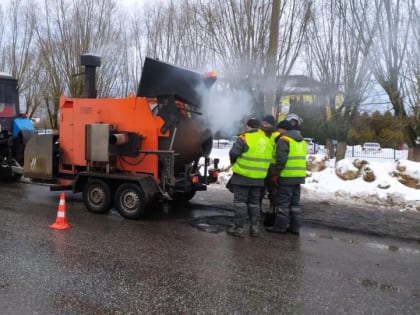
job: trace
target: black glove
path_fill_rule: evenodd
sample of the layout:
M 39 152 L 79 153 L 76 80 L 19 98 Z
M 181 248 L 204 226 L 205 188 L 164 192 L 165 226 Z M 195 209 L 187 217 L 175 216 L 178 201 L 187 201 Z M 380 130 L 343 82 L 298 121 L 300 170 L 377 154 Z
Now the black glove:
M 279 175 L 275 174 L 271 175 L 270 176 L 270 180 L 272 184 L 276 187 L 278 186 L 278 183 Z

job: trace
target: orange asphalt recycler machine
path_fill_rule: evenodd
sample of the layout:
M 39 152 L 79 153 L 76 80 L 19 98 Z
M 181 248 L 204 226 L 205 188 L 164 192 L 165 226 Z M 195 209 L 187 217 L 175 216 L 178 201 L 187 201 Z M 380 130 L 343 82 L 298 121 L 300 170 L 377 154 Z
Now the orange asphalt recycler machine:
M 88 54 L 81 56 L 81 65 L 85 66 L 84 87 L 84 98 L 69 98 L 61 95 L 59 103 L 59 134 L 34 134 L 26 145 L 25 152 L 24 175 L 34 182 L 49 182 L 52 191 L 70 189 L 74 192 L 82 192 L 84 204 L 90 212 L 104 213 L 115 207 L 124 218 L 134 219 L 142 217 L 151 202 L 168 197 L 178 201 L 188 201 L 200 190 L 206 190 L 208 182 L 207 172 L 213 139 L 201 111 L 203 107 L 203 97 L 216 80 L 214 72 L 206 75 L 149 58 L 145 60 L 142 75 L 136 96 L 132 95 L 121 99 L 96 97 L 96 68 L 100 66 L 100 57 Z M 204 176 L 199 171 L 199 160 L 204 160 Z

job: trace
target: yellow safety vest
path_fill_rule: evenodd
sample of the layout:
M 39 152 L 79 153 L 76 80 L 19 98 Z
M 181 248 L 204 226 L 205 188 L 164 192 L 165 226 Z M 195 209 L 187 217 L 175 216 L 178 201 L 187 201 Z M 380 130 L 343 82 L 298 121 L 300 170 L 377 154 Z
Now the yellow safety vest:
M 272 155 L 273 147 L 272 143 L 262 130 L 258 130 L 257 132 L 246 133 L 243 135 L 248 146 L 248 150 L 244 152 L 238 157 L 236 161 L 233 165 L 232 170 L 235 173 L 249 178 L 258 179 L 264 179 L 267 174 L 269 165 L 272 159 Z
M 277 139 L 280 135 L 280 132 L 276 130 L 276 131 L 273 132 L 270 137 L 270 141 L 271 141 L 273 146 L 272 159 L 271 163 L 275 164 L 276 160 L 276 143 Z
M 306 164 L 307 146 L 306 141 L 301 141 L 299 142 L 287 136 L 282 136 L 288 139 L 289 147 L 289 152 L 287 161 L 284 169 L 282 169 L 280 173 L 280 177 L 306 177 Z

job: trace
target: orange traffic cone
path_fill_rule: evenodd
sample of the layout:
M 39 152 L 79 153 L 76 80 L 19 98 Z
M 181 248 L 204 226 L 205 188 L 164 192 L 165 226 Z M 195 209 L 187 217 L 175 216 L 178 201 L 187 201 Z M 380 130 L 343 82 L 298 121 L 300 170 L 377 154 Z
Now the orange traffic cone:
M 71 228 L 67 221 L 66 216 L 65 196 L 64 192 L 62 192 L 60 196 L 60 200 L 57 215 L 56 222 L 50 225 L 49 228 L 57 229 L 58 230 L 62 230 Z

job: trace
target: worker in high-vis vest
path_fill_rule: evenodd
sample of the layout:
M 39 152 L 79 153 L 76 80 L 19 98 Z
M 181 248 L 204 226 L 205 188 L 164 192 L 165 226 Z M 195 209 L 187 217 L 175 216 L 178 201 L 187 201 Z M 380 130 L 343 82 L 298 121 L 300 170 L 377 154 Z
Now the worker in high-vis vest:
M 289 122 L 291 125 L 291 129 L 294 130 L 299 130 L 302 123 L 303 123 L 303 119 L 299 116 L 298 115 L 293 113 L 290 113 L 286 115 L 285 120 L 289 121 Z
M 274 168 L 270 169 L 270 175 L 271 179 L 276 186 L 275 201 L 275 221 L 273 226 L 265 228 L 268 232 L 281 233 L 289 232 L 296 235 L 300 234 L 302 211 L 300 200 L 301 190 L 301 184 L 305 184 L 306 172 L 306 166 L 307 144 L 300 132 L 293 127 L 288 120 L 282 120 L 277 126 L 280 135 L 276 142 L 275 155 L 276 162 Z
M 276 214 L 275 215 L 274 203 L 275 189 L 276 191 L 275 184 L 270 180 L 271 168 L 274 166 L 275 162 L 274 160 L 274 164 L 270 166 L 269 171 L 268 180 L 266 180 L 266 186 L 270 188 L 269 192 L 270 207 L 262 207 L 262 211 L 264 218 L 263 223 L 264 221 L 264 226 L 273 226 Z M 292 130 L 296 130 L 299 132 L 301 125 L 303 122 L 302 118 L 296 114 L 292 113 L 288 113 L 284 119 L 289 122 Z M 271 133 L 271 138 L 274 142 L 274 152 L 275 150 L 275 144 L 280 134 L 280 132 L 277 128 L 275 123 L 274 128 L 276 131 Z M 288 130 L 282 129 L 281 132 L 285 132 Z M 275 161 L 275 156 L 274 158 Z M 274 154 L 275 155 L 275 151 Z
M 259 237 L 260 206 L 261 194 L 264 183 L 273 154 L 273 144 L 261 129 L 259 120 L 255 118 L 251 118 L 247 123 L 245 132 L 240 135 L 235 142 L 229 152 L 229 156 L 232 167 L 233 174 L 230 180 L 234 196 L 233 202 L 235 214 L 233 225 L 227 228 L 227 234 L 238 237 L 245 237 L 244 228 L 248 215 L 250 219 L 250 236 L 255 237 Z
M 269 169 L 268 174 L 265 180 L 265 187 L 263 187 L 261 198 L 261 214 L 262 212 L 264 226 L 272 226 L 274 223 L 275 212 L 274 211 L 274 205 L 275 187 L 271 181 L 269 176 L 270 172 L 270 168 Z M 276 121 L 273 115 L 267 115 L 263 117 L 262 122 L 261 128 L 270 139 L 274 148 L 275 148 L 275 144 L 278 137 L 280 135 L 276 127 L 277 125 Z M 268 205 L 263 202 L 263 198 L 267 195 L 269 201 Z M 275 163 L 274 156 L 272 161 L 270 167 Z

